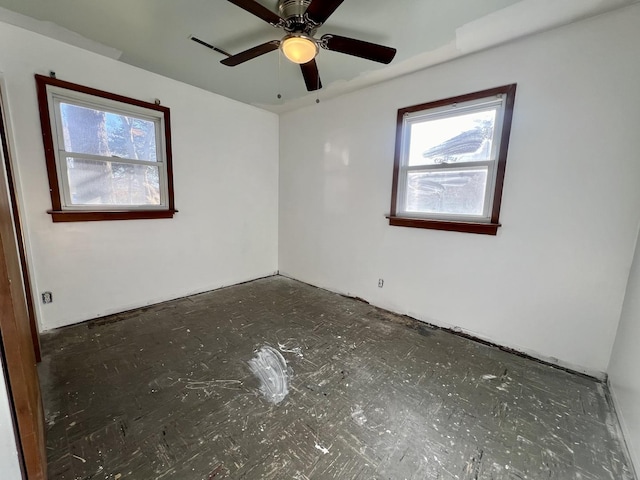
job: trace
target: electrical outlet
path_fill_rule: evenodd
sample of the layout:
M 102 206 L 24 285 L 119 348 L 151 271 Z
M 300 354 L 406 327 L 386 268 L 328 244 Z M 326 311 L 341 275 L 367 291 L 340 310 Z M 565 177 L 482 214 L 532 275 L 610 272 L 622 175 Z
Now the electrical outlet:
M 384 282 L 384 280 L 383 279 L 379 279 L 378 282 L 378 286 L 379 288 L 383 288 Z
M 52 303 L 53 299 L 52 294 L 52 292 L 43 292 L 42 295 L 42 300 L 43 304 L 47 304 Z

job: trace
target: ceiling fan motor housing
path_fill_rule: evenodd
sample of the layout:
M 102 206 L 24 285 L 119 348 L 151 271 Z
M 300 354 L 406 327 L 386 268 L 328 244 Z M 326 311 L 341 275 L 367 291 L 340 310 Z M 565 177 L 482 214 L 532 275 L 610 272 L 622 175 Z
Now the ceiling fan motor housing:
M 278 8 L 279 10 L 280 16 L 286 20 L 288 20 L 292 17 L 303 17 L 308 7 L 312 0 L 279 0 L 279 4 Z
M 305 20 L 304 15 L 311 1 L 312 0 L 279 0 L 278 8 L 280 16 L 285 20 L 284 30 L 291 32 L 305 32 L 308 28 L 307 22 Z

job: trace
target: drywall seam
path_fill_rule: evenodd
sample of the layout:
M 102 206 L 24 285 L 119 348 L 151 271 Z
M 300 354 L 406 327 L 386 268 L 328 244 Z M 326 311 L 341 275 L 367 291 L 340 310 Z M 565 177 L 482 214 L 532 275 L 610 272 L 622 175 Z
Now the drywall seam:
M 450 42 L 432 50 L 417 55 L 379 70 L 367 71 L 350 80 L 339 80 L 324 86 L 322 90 L 308 94 L 280 105 L 256 104 L 257 107 L 280 114 L 291 112 L 312 105 L 317 99 L 328 100 L 371 86 L 382 83 L 495 47 L 554 29 L 564 27 L 588 18 L 599 16 L 620 8 L 628 8 L 640 0 L 636 0 L 631 4 L 597 8 L 604 5 L 603 0 L 567 0 L 560 6 L 556 0 L 523 0 L 518 3 L 507 7 L 461 26 L 457 29 L 455 38 Z M 530 23 L 523 29 L 522 22 L 514 24 L 511 18 L 514 14 Z M 541 6 L 541 1 L 548 5 Z
M 123 55 L 121 51 L 85 37 L 77 33 L 60 26 L 52 22 L 41 21 L 31 17 L 17 13 L 7 9 L 0 7 L 0 21 L 9 24 L 19 27 L 80 48 L 117 60 Z
M 461 53 L 469 53 L 499 45 L 516 39 L 543 32 L 578 21 L 590 12 L 596 12 L 600 11 L 598 7 L 603 5 L 603 0 L 566 0 L 562 2 L 555 0 L 524 0 L 475 20 L 471 21 L 456 30 L 456 46 Z

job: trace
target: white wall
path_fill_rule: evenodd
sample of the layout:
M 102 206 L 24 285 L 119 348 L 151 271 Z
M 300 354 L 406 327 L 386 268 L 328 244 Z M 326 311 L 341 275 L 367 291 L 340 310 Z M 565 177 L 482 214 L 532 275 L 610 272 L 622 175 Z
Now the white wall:
M 478 336 L 592 374 L 603 375 L 607 367 L 620 314 L 640 216 L 639 157 L 640 96 L 637 83 L 640 76 L 640 6 L 636 5 L 470 56 L 281 116 L 280 212 L 279 263 L 281 273 L 326 288 L 364 298 L 373 304 L 442 326 L 457 327 Z M 383 215 L 389 211 L 397 108 L 516 82 L 518 87 L 501 216 L 502 227 L 496 237 L 389 226 Z M 384 289 L 377 288 L 378 277 L 385 280 Z
M 15 437 L 8 397 L 3 370 L 4 366 L 0 357 L 0 470 L 3 480 L 16 480 L 22 478 Z
M 616 404 L 618 414 L 636 470 L 640 471 L 640 349 L 637 345 L 640 341 L 640 241 L 637 246 L 634 260 L 629 278 L 621 319 L 608 371 L 610 385 Z
M 0 22 L 0 71 L 5 79 L 13 140 L 13 148 L 29 245 L 35 292 L 52 291 L 54 303 L 39 306 L 39 321 L 45 330 L 107 314 L 273 274 L 277 269 L 278 119 L 276 115 Z M 52 69 L 60 79 L 149 101 L 158 98 L 171 109 L 176 216 L 169 220 L 153 220 L 54 224 L 46 211 L 51 208 L 36 97 L 34 73 L 47 74 Z

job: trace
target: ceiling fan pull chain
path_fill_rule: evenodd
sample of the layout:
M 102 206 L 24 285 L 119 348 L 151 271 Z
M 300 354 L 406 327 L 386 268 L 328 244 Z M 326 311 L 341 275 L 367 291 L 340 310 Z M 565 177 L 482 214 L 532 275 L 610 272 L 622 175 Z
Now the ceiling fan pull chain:
M 278 99 L 282 99 L 282 95 L 281 93 L 282 89 L 281 78 L 281 71 L 282 57 L 282 53 L 279 49 L 278 54 L 278 92 L 277 97 Z

